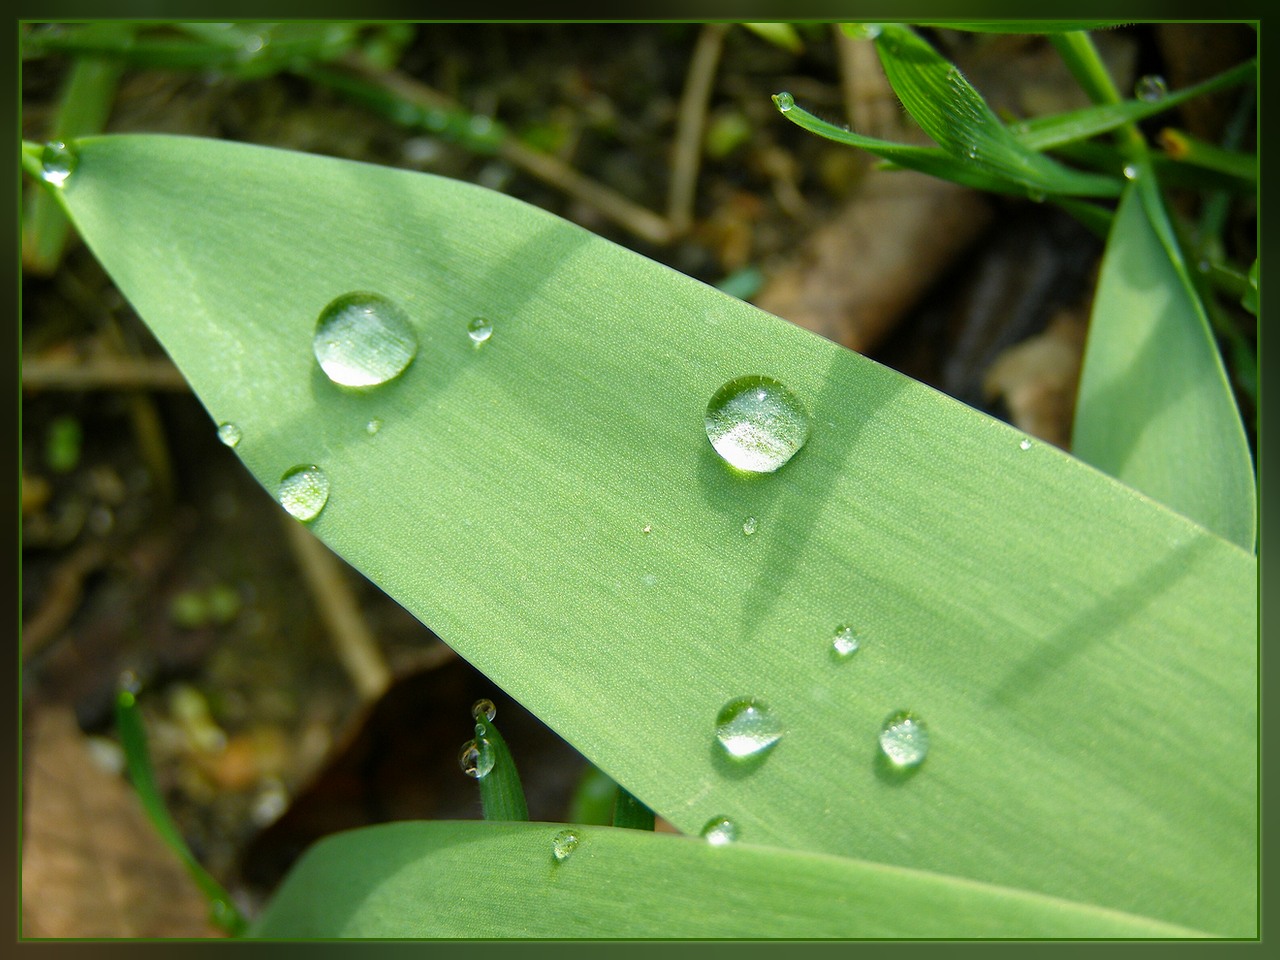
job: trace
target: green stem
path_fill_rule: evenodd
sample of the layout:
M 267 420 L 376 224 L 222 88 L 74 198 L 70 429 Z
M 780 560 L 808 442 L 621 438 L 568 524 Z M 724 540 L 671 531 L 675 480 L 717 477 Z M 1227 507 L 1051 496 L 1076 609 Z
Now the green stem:
M 482 715 L 476 718 L 476 739 L 478 744 L 482 739 L 488 742 L 488 749 L 492 750 L 494 761 L 492 769 L 478 780 L 485 820 L 518 821 L 529 821 L 529 816 L 525 794 L 512 756 L 503 738 L 491 721 L 487 720 Z
M 1081 30 L 1051 35 L 1051 40 L 1071 72 L 1094 103 L 1109 104 L 1121 102 L 1122 98 L 1088 33 Z M 1137 154 L 1145 152 L 1145 142 L 1134 124 L 1127 124 L 1117 129 L 1117 137 L 1120 144 L 1128 153 Z
M 213 921 L 233 936 L 243 933 L 247 923 L 227 892 L 194 857 L 168 811 L 155 781 L 148 750 L 145 731 L 134 693 L 125 689 L 118 694 L 116 705 L 117 724 L 125 755 L 129 776 L 145 812 L 159 835 L 177 855 L 209 902 Z

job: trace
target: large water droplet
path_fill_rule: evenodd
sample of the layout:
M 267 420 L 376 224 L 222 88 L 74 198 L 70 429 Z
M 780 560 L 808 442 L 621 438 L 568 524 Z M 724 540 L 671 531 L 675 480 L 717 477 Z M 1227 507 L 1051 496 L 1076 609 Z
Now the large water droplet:
M 783 113 L 790 111 L 794 106 L 794 98 L 789 92 L 780 92 L 772 97 L 778 110 Z
M 766 703 L 756 697 L 742 697 L 731 701 L 722 708 L 716 719 L 716 737 L 729 754 L 739 759 L 758 755 L 772 748 L 783 734 L 782 724 Z
M 781 383 L 766 376 L 750 375 L 731 380 L 715 392 L 707 407 L 705 421 L 708 437 L 716 452 L 733 467 L 750 472 L 773 472 L 789 461 L 808 439 L 809 418 L 799 400 Z
M 495 753 L 490 742 L 482 738 L 472 740 L 463 745 L 459 754 L 459 765 L 463 772 L 468 776 L 478 779 L 482 778 L 491 772 L 495 764 Z
M 891 763 L 900 768 L 916 767 L 923 762 L 928 752 L 929 736 L 924 723 L 908 711 L 900 711 L 890 716 L 883 724 L 879 739 L 880 748 Z
M 839 657 L 846 658 L 855 653 L 859 648 L 859 640 L 856 632 L 851 625 L 840 625 L 835 631 L 832 641 L 832 648 Z
M 278 499 L 282 506 L 293 516 L 300 521 L 307 522 L 315 519 L 326 505 L 329 493 L 329 482 L 327 476 L 322 469 L 315 465 L 299 465 L 292 468 L 282 476 L 278 492 Z
M 758 528 L 758 520 L 754 517 L 748 517 L 743 521 L 742 528 L 744 535 L 753 535 Z
M 470 338 L 476 345 L 482 344 L 489 340 L 493 332 L 493 323 L 488 319 L 481 317 L 475 317 L 467 324 L 467 331 Z
M 78 165 L 78 155 L 74 148 L 60 141 L 51 141 L 45 145 L 41 153 L 42 179 L 53 186 L 62 187 Z
M 565 830 L 556 834 L 553 840 L 552 851 L 556 861 L 564 861 L 573 853 L 579 843 L 579 836 L 571 830 Z
M 496 715 L 496 707 L 492 701 L 486 698 L 475 701 L 472 707 L 472 715 L 474 719 L 479 720 L 483 715 L 485 722 L 492 722 Z
M 217 433 L 219 440 L 227 446 L 234 448 L 239 444 L 242 438 L 242 432 L 239 426 L 230 422 L 223 422 L 217 429 Z
M 1137 99 L 1147 102 L 1158 102 L 1168 95 L 1167 81 L 1160 75 L 1144 75 L 1135 83 L 1135 95 Z
M 385 383 L 401 374 L 416 355 L 417 340 L 406 314 L 392 302 L 376 294 L 363 292 L 354 292 L 336 298 L 320 313 L 313 340 L 314 353 L 326 375 L 336 384 L 349 387 L 370 387 Z
M 725 845 L 735 841 L 738 836 L 738 827 L 731 819 L 725 816 L 717 816 L 709 820 L 701 831 L 701 836 L 711 845 Z

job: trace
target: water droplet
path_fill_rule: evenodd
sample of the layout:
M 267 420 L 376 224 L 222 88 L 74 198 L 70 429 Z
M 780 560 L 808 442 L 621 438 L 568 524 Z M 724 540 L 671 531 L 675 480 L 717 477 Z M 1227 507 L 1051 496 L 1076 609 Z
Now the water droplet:
M 842 658 L 847 658 L 859 649 L 859 640 L 856 632 L 851 625 L 840 625 L 835 631 L 832 641 L 832 647 L 836 654 Z
M 60 141 L 52 141 L 44 145 L 41 155 L 42 171 L 41 175 L 44 181 L 56 187 L 62 187 L 78 165 L 78 154 L 73 148 Z
M 778 110 L 783 113 L 790 111 L 794 106 L 794 98 L 789 92 L 780 92 L 772 97 Z
M 716 719 L 716 736 L 726 751 L 734 757 L 743 758 L 758 755 L 773 747 L 783 734 L 783 727 L 768 705 L 755 697 L 742 697 L 731 701 L 722 708 Z
M 1135 89 L 1136 98 L 1145 102 L 1157 102 L 1163 99 L 1168 93 L 1167 81 L 1160 75 L 1144 75 L 1136 82 Z
M 1025 451 L 1030 449 L 1032 445 L 1029 439 L 1025 439 L 1021 440 L 1019 445 L 1021 450 Z
M 710 819 L 702 829 L 701 835 L 709 844 L 717 846 L 729 844 L 738 838 L 738 827 L 731 819 L 725 816 L 718 816 Z
M 1123 169 L 1123 174 L 1126 179 L 1133 180 L 1137 178 L 1139 174 L 1139 167 L 1135 164 L 1126 164 Z
M 496 715 L 496 707 L 492 701 L 486 698 L 482 698 L 474 703 L 472 709 L 472 715 L 474 719 L 479 720 L 483 714 L 485 722 L 492 721 Z
M 217 429 L 217 435 L 220 441 L 229 447 L 235 448 L 240 442 L 242 438 L 242 432 L 238 425 L 230 422 L 223 422 Z
M 493 325 L 491 321 L 482 317 L 475 317 L 467 324 L 467 331 L 470 338 L 476 345 L 482 344 L 489 340 L 493 332 Z
M 848 32 L 852 36 L 864 39 L 874 39 L 881 35 L 882 27 L 879 23 L 852 23 L 845 26 Z
M 652 531 L 652 526 L 649 524 L 645 524 L 641 532 L 646 535 L 650 534 Z
M 416 337 L 405 313 L 392 302 L 376 294 L 357 292 L 337 297 L 320 313 L 313 340 L 314 353 L 326 375 L 336 384 L 349 387 L 370 387 L 385 383 L 401 374 L 415 356 L 417 348 Z
M 473 740 L 464 744 L 459 755 L 459 764 L 462 772 L 468 776 L 478 779 L 482 778 L 491 772 L 495 764 L 495 753 L 490 743 L 486 739 Z
M 564 861 L 573 853 L 579 843 L 579 836 L 574 832 L 567 829 L 556 834 L 553 840 L 552 852 L 557 861 Z
M 755 533 L 759 524 L 755 517 L 747 517 L 742 524 L 742 528 L 744 535 L 751 535 Z
M 809 418 L 799 400 L 780 382 L 764 376 L 750 375 L 738 378 L 725 384 L 713 395 L 706 410 L 705 423 L 709 439 L 716 452 L 734 468 L 751 472 L 773 472 L 789 461 L 808 439 Z
M 299 465 L 292 468 L 282 476 L 278 492 L 278 499 L 282 506 L 293 516 L 300 521 L 307 522 L 315 519 L 326 505 L 329 493 L 329 484 L 327 476 L 322 469 L 315 465 Z
M 382 420 L 375 418 L 368 421 L 365 428 L 367 434 L 371 436 L 377 434 L 380 430 L 382 426 Z
M 923 722 L 907 711 L 900 711 L 887 718 L 882 727 L 879 737 L 880 748 L 891 763 L 900 768 L 916 767 L 927 757 L 929 739 L 927 730 Z

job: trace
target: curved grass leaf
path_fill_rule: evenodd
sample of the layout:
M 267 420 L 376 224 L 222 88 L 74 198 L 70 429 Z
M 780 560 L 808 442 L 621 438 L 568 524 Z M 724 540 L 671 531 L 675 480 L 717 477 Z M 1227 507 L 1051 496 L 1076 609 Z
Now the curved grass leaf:
M 1192 285 L 1148 170 L 1121 201 L 1107 246 L 1090 326 L 1073 433 L 1075 454 L 1247 549 L 1253 549 L 1256 533 L 1256 489 L 1252 459 L 1240 415 L 1203 307 Z
M 570 857 L 557 862 L 551 844 L 561 825 L 437 821 L 381 825 L 328 837 L 307 852 L 249 933 L 252 937 L 288 939 L 331 937 L 376 938 L 829 938 L 1196 937 L 1195 931 L 1085 905 L 952 878 L 815 854 L 738 844 L 717 847 L 692 838 L 605 827 L 573 827 L 580 840 Z
M 886 25 L 874 41 L 888 79 L 905 107 L 925 132 L 944 150 L 1036 195 L 1115 196 L 1120 193 L 1120 183 L 1111 177 L 1074 170 L 1022 145 L 1012 132 L 1003 124 L 959 70 L 910 29 L 899 25 Z
M 753 842 L 895 864 L 1078 901 L 1215 933 L 1253 936 L 1257 901 L 1256 558 L 1093 469 L 897 373 L 527 205 L 484 189 L 435 177 L 233 143 L 135 135 L 86 140 L 62 196 L 81 234 L 187 375 L 214 420 L 240 425 L 239 456 L 269 492 L 295 464 L 322 465 L 330 495 L 312 530 L 646 805 L 686 833 L 727 814 Z M 418 356 L 399 380 L 363 393 L 335 387 L 317 367 L 311 340 L 321 308 L 349 290 L 373 290 L 403 306 L 418 333 Z M 750 373 L 785 382 L 808 412 L 811 438 L 776 474 L 742 476 L 716 457 L 704 430 L 705 405 L 721 384 Z M 731 762 L 712 735 L 718 710 L 743 694 L 765 698 L 786 728 L 774 749 L 754 762 Z M 897 775 L 881 761 L 876 738 L 886 715 L 908 707 L 933 731 L 931 753 L 915 774 Z M 861 649 L 843 663 L 830 650 L 834 628 L 849 622 L 860 630 Z M 476 315 L 493 320 L 493 337 L 477 349 L 466 330 Z

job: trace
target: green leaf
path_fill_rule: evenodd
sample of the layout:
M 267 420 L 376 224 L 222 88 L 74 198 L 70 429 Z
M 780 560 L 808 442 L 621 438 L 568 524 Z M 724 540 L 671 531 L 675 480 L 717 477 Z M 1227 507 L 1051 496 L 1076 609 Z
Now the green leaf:
M 803 50 L 803 41 L 793 25 L 785 22 L 748 22 L 741 25 L 768 42 L 774 45 L 794 54 L 800 54 Z
M 186 374 L 213 418 L 242 428 L 236 452 L 269 492 L 298 463 L 323 466 L 330 495 L 312 530 L 653 811 L 690 834 L 714 816 L 732 816 L 749 842 L 903 866 L 1077 901 L 1214 933 L 1253 937 L 1257 913 L 1256 558 L 1084 464 L 897 373 L 523 203 L 471 185 L 430 176 L 232 143 L 144 135 L 84 140 L 78 168 L 60 193 L 86 241 Z M 418 335 L 418 355 L 399 379 L 370 391 L 339 389 L 318 369 L 311 342 L 320 310 L 349 290 L 372 290 L 402 306 Z M 707 402 L 723 383 L 753 373 L 786 383 L 810 419 L 810 439 L 777 473 L 744 476 L 716 456 L 704 431 Z M 771 752 L 751 763 L 733 762 L 713 737 L 717 711 L 745 694 L 766 699 L 786 730 Z M 886 715 L 907 707 L 928 722 L 933 742 L 922 768 L 897 776 L 878 759 L 877 735 Z M 833 630 L 848 622 L 860 630 L 861 649 L 844 663 L 831 653 Z M 474 316 L 492 320 L 493 337 L 477 348 L 466 333 Z
M 530 819 L 522 783 L 509 748 L 493 722 L 481 714 L 475 717 L 475 726 L 477 750 L 487 753 L 493 767 L 477 779 L 485 818 L 489 820 L 520 821 Z
M 1120 183 L 1111 177 L 1074 170 L 1022 145 L 957 69 L 908 27 L 886 24 L 875 42 L 888 79 L 907 110 L 927 134 L 946 151 L 1036 195 L 1115 196 L 1120 193 Z
M 1159 230 L 1164 208 L 1152 185 L 1144 203 L 1143 184 L 1152 184 L 1149 170 L 1123 197 L 1108 243 L 1091 318 L 1073 434 L 1075 454 L 1247 549 L 1253 549 L 1256 533 L 1256 490 L 1252 460 L 1240 415 L 1203 307 L 1186 272 L 1167 220 Z
M 962 880 L 858 861 L 744 844 L 716 846 L 691 838 L 604 827 L 574 827 L 580 842 L 567 859 L 555 861 L 551 845 L 560 825 L 441 821 L 386 824 L 336 835 L 319 842 L 305 855 L 250 932 L 253 937 L 286 939 L 343 937 L 362 938 L 825 938 L 1196 937 L 1200 932 L 1084 905 Z

